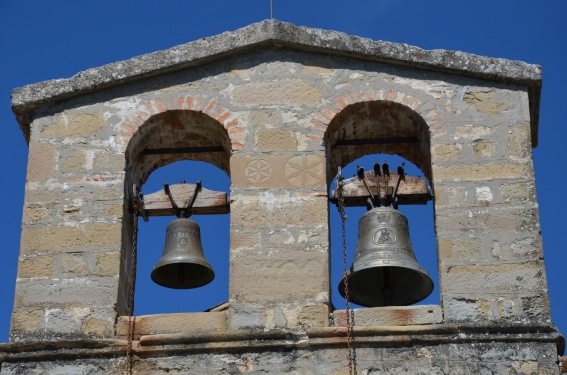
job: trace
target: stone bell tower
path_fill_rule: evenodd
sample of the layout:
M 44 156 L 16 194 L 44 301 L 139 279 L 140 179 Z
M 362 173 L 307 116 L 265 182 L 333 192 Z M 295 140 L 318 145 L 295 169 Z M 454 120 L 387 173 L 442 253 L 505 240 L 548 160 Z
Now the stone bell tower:
M 564 341 L 551 321 L 536 200 L 531 149 L 537 145 L 541 68 L 526 63 L 363 39 L 336 32 L 311 29 L 271 20 L 231 32 L 79 73 L 68 79 L 44 82 L 14 90 L 12 105 L 30 149 L 17 283 L 9 343 L 0 346 L 1 374 L 125 374 L 207 373 L 348 374 L 347 332 L 356 355 L 351 365 L 359 374 L 416 373 L 559 373 L 558 357 L 563 354 Z M 439 274 L 431 277 L 440 288 L 440 305 L 371 307 L 355 309 L 353 326 L 348 329 L 344 310 L 334 310 L 330 295 L 330 253 L 338 251 L 329 245 L 329 191 L 338 169 L 363 156 L 376 153 L 400 155 L 420 168 L 430 184 L 435 213 L 435 226 Z M 181 159 L 204 160 L 226 172 L 232 184 L 220 208 L 230 214 L 230 264 L 229 301 L 225 308 L 205 312 L 129 317 L 129 292 L 136 216 L 151 213 L 147 198 L 139 211 L 139 189 L 155 169 Z M 185 205 L 195 188 L 174 191 Z M 195 209 L 209 207 L 197 199 Z

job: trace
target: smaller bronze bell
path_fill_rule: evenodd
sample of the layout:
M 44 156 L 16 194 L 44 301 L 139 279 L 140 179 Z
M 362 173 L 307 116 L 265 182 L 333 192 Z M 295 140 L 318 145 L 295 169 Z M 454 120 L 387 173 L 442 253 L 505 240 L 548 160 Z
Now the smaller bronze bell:
M 186 218 L 178 218 L 168 225 L 166 231 L 166 240 L 162 256 L 151 273 L 151 277 L 154 282 L 165 287 L 177 289 L 185 289 L 196 288 L 207 284 L 213 280 L 215 275 L 211 266 L 204 257 L 203 250 L 201 245 L 199 225 L 195 222 Z

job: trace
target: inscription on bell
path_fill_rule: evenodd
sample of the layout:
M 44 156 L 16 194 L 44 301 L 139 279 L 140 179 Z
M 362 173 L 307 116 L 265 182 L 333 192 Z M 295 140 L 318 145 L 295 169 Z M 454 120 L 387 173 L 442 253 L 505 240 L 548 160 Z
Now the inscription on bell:
M 376 231 L 373 237 L 373 242 L 377 245 L 391 245 L 395 243 L 396 241 L 396 236 L 390 229 L 386 228 L 381 228 L 377 231 Z

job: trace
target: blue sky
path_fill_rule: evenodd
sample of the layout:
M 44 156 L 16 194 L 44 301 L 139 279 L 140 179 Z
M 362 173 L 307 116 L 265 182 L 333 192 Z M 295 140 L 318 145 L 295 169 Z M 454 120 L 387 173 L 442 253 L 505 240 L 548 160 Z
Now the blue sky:
M 28 148 L 10 107 L 10 93 L 13 88 L 46 80 L 70 77 L 79 71 L 229 31 L 270 17 L 270 0 L 166 1 L 58 1 L 0 0 L 0 37 L 2 42 L 0 58 L 0 149 L 2 213 L 0 228 L 0 239 L 4 242 L 0 267 L 0 342 L 7 341 L 16 274 Z M 564 113 L 567 82 L 565 70 L 567 35 L 567 4 L 564 0 L 532 1 L 479 0 L 474 2 L 447 0 L 431 1 L 363 0 L 350 2 L 331 0 L 274 0 L 274 18 L 299 25 L 339 31 L 372 39 L 411 44 L 426 49 L 447 49 L 524 61 L 542 65 L 543 75 L 538 146 L 534 151 L 536 183 L 553 320 L 563 333 L 567 333 L 567 303 L 564 272 L 567 261 L 565 234 L 567 203 L 562 194 L 562 187 L 567 186 L 567 173 L 564 169 L 567 126 Z M 198 302 L 217 288 L 223 289 L 216 300 L 207 301 L 211 306 L 226 299 L 226 274 L 228 239 L 207 239 L 204 234 L 204 248 L 218 275 L 213 286 L 195 294 L 166 296 L 164 292 L 140 281 L 136 296 L 138 313 L 155 312 L 163 307 L 162 300 L 183 300 L 190 310 L 197 311 L 202 308 Z M 165 226 L 169 220 L 152 220 L 152 230 L 141 228 L 144 233 L 158 233 L 139 240 L 146 248 L 140 249 L 155 258 L 140 266 L 140 278 L 148 279 L 149 271 L 161 253 Z M 228 191 L 229 180 L 225 175 L 212 176 L 207 172 L 207 176 L 179 176 L 192 182 L 201 177 L 206 188 Z M 195 218 L 201 224 L 203 232 L 228 233 L 227 217 Z M 144 186 L 145 192 L 155 191 L 165 181 L 175 183 L 165 170 L 152 175 L 152 181 Z M 435 246 L 427 236 L 427 228 L 412 234 L 413 243 Z M 432 258 L 415 249 L 421 262 L 430 263 Z M 430 302 L 438 301 L 438 291 L 434 290 Z M 415 208 L 428 215 L 427 207 Z M 359 213 L 351 212 L 351 217 L 356 218 Z

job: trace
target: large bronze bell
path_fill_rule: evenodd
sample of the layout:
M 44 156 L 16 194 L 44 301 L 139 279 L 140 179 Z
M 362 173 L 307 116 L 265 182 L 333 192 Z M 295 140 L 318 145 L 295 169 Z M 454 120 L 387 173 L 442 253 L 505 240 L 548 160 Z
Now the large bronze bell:
M 433 282 L 427 271 L 418 264 L 410 241 L 407 217 L 392 207 L 378 207 L 371 209 L 364 214 L 359 221 L 358 230 L 358 242 L 354 259 L 351 269 L 347 272 L 349 300 L 359 305 L 376 307 L 381 306 L 406 306 L 420 301 L 428 296 L 433 288 Z M 339 292 L 344 298 L 345 294 L 345 278 L 339 283 Z
M 151 273 L 151 277 L 154 282 L 165 287 L 177 289 L 183 289 L 196 288 L 207 284 L 214 279 L 214 272 L 211 266 L 204 257 L 200 239 L 200 230 L 199 225 L 195 222 L 186 218 L 179 218 L 168 224 L 166 232 L 166 240 L 162 256 Z

